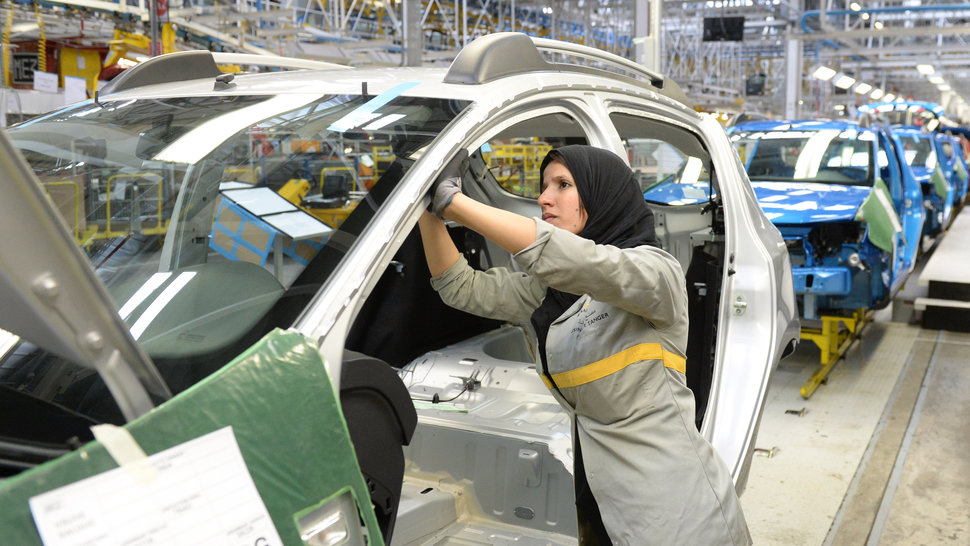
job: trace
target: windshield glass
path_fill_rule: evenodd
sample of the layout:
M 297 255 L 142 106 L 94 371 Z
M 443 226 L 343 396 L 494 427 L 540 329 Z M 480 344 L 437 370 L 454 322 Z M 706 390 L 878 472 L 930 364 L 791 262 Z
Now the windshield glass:
M 873 185 L 871 173 L 874 137 L 872 133 L 853 130 L 823 129 L 810 131 L 740 131 L 732 135 L 731 139 L 752 181 L 772 181 L 787 182 L 796 181 L 848 185 Z
M 12 128 L 9 132 L 114 299 L 132 333 L 157 366 L 174 393 L 182 390 L 218 369 L 274 327 L 288 327 L 354 245 L 356 239 L 419 155 L 469 103 L 453 100 L 406 97 L 294 94 L 273 96 L 216 96 L 88 102 Z M 0 391 L 11 389 L 103 423 L 123 421 L 111 398 L 95 394 L 104 387 L 95 373 L 63 361 L 25 341 L 0 346 Z

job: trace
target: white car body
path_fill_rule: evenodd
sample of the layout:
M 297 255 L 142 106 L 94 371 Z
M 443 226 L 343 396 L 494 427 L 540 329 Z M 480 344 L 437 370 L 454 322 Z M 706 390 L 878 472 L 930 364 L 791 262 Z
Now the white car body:
M 450 68 L 341 69 L 248 75 L 225 78 L 160 75 L 178 66 L 178 57 L 159 58 L 152 77 L 141 81 L 149 65 L 73 111 L 98 116 L 113 108 L 167 101 L 185 108 L 192 98 L 244 97 L 267 100 L 238 109 L 272 120 L 322 97 L 384 97 L 387 101 L 455 101 L 463 106 L 455 118 L 420 148 L 408 151 L 406 172 L 347 246 L 347 252 L 294 320 L 273 326 L 295 330 L 316 341 L 337 390 L 351 330 L 386 275 L 408 276 L 414 268 L 402 269 L 396 257 L 428 203 L 427 193 L 444 164 L 461 148 L 485 165 L 464 188 L 471 197 L 530 216 L 540 215 L 534 199 L 500 185 L 485 158 L 507 142 L 583 141 L 626 157 L 647 180 L 668 165 L 697 165 L 711 187 L 704 202 L 674 206 L 653 205 L 662 242 L 687 270 L 697 249 L 708 252 L 711 274 L 696 297 L 707 305 L 700 320 L 712 326 L 697 351 L 710 353 L 710 390 L 694 394 L 707 401 L 700 429 L 726 463 L 739 490 L 743 491 L 771 372 L 798 340 L 798 322 L 788 253 L 780 235 L 759 207 L 744 171 L 721 126 L 712 117 L 693 111 L 673 83 L 595 51 L 511 34 L 483 37 L 465 48 Z M 572 507 L 570 420 L 536 376 L 528 328 L 502 325 L 444 345 L 432 346 L 398 364 L 401 378 L 417 403 L 418 425 L 407 455 L 405 482 L 393 540 L 395 544 L 422 544 L 446 537 L 486 540 L 491 543 L 574 543 L 576 518 Z M 59 144 L 42 118 L 9 131 L 21 151 L 53 157 L 77 146 Z M 595 68 L 544 64 L 535 45 L 611 64 L 628 73 L 621 77 Z M 216 149 L 222 141 L 271 124 L 227 115 L 209 129 Z M 328 135 L 342 140 L 379 116 L 380 105 L 331 122 Z M 483 241 L 474 250 L 484 266 L 512 266 L 508 254 Z M 143 392 L 119 404 L 129 420 L 151 409 Z M 163 263 L 181 250 L 177 243 L 162 243 Z M 155 149 L 155 157 L 130 169 L 157 167 L 166 157 Z M 177 197 L 176 210 L 191 198 Z M 119 148 L 106 146 L 109 160 Z M 136 380 L 123 388 L 140 390 Z M 139 365 L 152 370 L 151 359 Z

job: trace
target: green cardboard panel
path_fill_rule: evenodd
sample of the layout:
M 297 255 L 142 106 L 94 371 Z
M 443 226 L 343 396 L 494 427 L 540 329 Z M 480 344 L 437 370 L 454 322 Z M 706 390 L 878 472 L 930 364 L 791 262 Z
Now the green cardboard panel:
M 369 502 L 369 494 L 359 468 L 337 397 L 316 346 L 301 335 L 276 329 L 224 368 L 149 413 L 125 426 L 148 456 L 226 426 L 231 425 L 250 474 L 285 545 L 302 545 L 294 516 L 350 487 L 356 498 L 372 544 L 383 544 L 378 524 Z M 3 531 L 3 544 L 41 545 L 28 505 L 30 497 L 117 467 L 115 462 L 99 442 L 91 442 L 78 450 L 0 483 L 0 527 Z
M 868 236 L 873 245 L 887 252 L 893 252 L 895 235 L 901 231 L 900 223 L 892 203 L 889 192 L 882 178 L 877 178 L 873 189 L 858 210 L 856 218 L 865 221 L 868 225 Z

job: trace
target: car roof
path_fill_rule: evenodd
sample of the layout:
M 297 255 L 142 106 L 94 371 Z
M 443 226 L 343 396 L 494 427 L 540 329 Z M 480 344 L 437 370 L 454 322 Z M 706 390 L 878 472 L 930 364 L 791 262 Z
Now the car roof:
M 879 102 L 861 105 L 857 108 L 860 113 L 864 113 L 872 110 L 879 111 L 883 109 L 898 110 L 902 110 L 909 109 L 914 107 L 929 111 L 940 117 L 944 112 L 943 108 L 940 104 L 923 101 L 906 100 L 908 101 Z
M 95 97 L 99 100 L 131 99 L 147 97 L 206 96 L 266 94 L 324 94 L 339 93 L 375 95 L 389 91 L 404 82 L 413 84 L 401 95 L 455 99 L 500 104 L 515 96 L 544 89 L 605 89 L 657 99 L 686 111 L 694 111 L 677 84 L 624 58 L 584 46 L 530 37 L 520 33 L 498 33 L 480 37 L 464 48 L 449 67 L 412 67 L 350 68 L 333 66 L 322 69 L 254 74 L 225 74 L 217 66 L 209 51 L 180 52 L 156 57 L 123 72 Z M 539 51 L 549 51 L 589 59 L 606 68 L 546 61 Z

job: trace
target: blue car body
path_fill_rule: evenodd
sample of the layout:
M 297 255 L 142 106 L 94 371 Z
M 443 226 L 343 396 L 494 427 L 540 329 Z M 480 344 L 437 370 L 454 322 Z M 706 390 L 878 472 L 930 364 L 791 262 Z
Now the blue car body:
M 951 137 L 939 132 L 948 129 L 944 108 L 939 104 L 920 101 L 898 101 L 868 104 L 858 107 L 860 119 L 865 123 L 879 123 L 892 126 L 894 134 L 898 135 L 905 148 L 905 156 L 922 188 L 925 217 L 923 235 L 934 244 L 938 237 L 948 226 L 967 193 L 969 175 L 959 167 L 966 167 L 966 162 L 960 163 L 953 153 L 947 154 L 946 149 L 951 143 Z
M 823 314 L 838 314 L 859 309 L 885 307 L 915 266 L 923 220 L 920 185 L 904 160 L 900 140 L 886 127 L 862 127 L 852 122 L 818 121 L 776 121 L 746 122 L 729 128 L 729 133 L 750 178 L 752 187 L 765 214 L 783 234 L 792 260 L 795 289 L 804 319 L 814 319 Z M 650 201 L 690 197 L 675 193 L 676 181 L 668 181 L 646 191 L 645 198 Z M 801 162 L 796 159 L 786 162 L 782 155 L 786 147 L 807 158 Z
M 956 204 L 958 193 L 953 180 L 952 169 L 946 169 L 940 158 L 944 157 L 941 144 L 936 135 L 913 126 L 895 126 L 893 132 L 902 143 L 905 159 L 920 185 L 926 220 L 924 225 L 923 234 L 929 237 L 934 238 L 944 231 L 949 224 Z M 947 176 L 946 170 L 950 170 L 951 175 Z
M 944 174 L 948 176 L 955 191 L 955 207 L 959 210 L 966 197 L 970 180 L 970 171 L 963 153 L 963 149 L 958 139 L 953 135 L 946 133 L 935 133 L 941 152 L 941 162 L 944 166 Z

